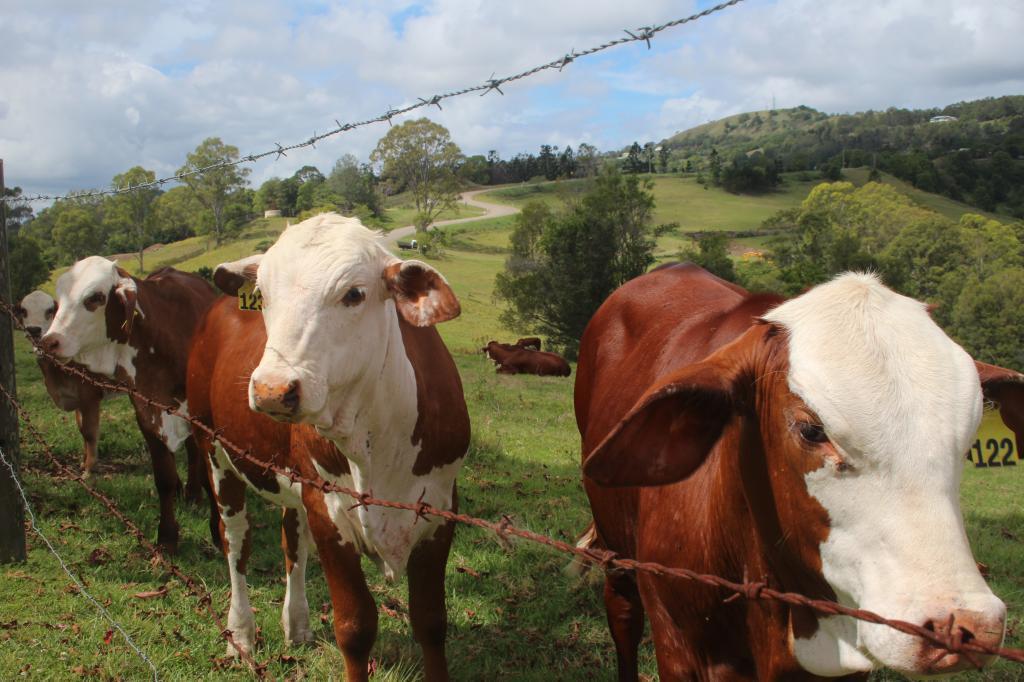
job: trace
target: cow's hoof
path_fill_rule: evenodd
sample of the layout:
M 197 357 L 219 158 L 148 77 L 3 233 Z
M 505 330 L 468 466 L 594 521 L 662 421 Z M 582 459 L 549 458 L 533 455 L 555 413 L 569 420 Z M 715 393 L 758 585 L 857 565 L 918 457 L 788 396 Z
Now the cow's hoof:
M 239 650 L 240 649 L 249 655 L 253 650 L 253 644 L 251 639 L 240 636 L 239 634 L 233 633 L 234 645 L 232 642 L 228 642 L 226 649 L 226 655 L 233 658 L 237 659 L 241 657 Z
M 315 639 L 313 633 L 308 627 L 292 632 L 285 632 L 285 641 L 288 646 L 300 646 L 314 643 Z

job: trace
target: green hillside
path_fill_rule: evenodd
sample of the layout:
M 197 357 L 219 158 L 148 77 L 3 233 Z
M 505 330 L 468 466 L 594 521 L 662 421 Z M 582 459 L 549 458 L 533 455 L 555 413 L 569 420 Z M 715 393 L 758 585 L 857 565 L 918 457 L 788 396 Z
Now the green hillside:
M 724 168 L 751 164 L 770 165 L 781 172 L 818 171 L 831 168 L 876 167 L 920 189 L 971 205 L 992 213 L 1020 218 L 1024 217 L 1024 96 L 1007 96 L 952 104 L 945 107 L 915 110 L 892 108 L 881 111 L 829 115 L 805 106 L 788 109 L 747 112 L 710 122 L 673 135 L 659 143 L 669 151 L 670 169 L 710 172 L 713 167 L 712 154 Z

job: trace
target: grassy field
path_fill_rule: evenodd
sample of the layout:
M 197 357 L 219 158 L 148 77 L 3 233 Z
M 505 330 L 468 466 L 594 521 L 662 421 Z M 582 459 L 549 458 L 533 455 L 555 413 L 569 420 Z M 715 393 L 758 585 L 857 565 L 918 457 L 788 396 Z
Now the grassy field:
M 797 206 L 820 180 L 800 181 L 790 173 L 779 190 L 758 195 L 742 195 L 732 194 L 712 185 L 706 189 L 696 181 L 694 176 L 664 175 L 655 174 L 653 192 L 656 204 L 654 223 L 678 223 L 680 230 L 686 232 L 712 230 L 753 230 L 759 228 L 762 221 L 779 210 Z M 576 196 L 585 186 L 585 181 L 571 180 L 552 183 L 526 184 L 488 192 L 478 197 L 483 200 L 520 206 L 531 200 L 539 200 L 554 204 L 560 203 L 564 198 Z
M 453 242 L 445 258 L 434 262 L 450 281 L 462 304 L 463 316 L 439 328 L 460 370 L 473 425 L 472 445 L 459 481 L 461 511 L 496 521 L 507 513 L 516 524 L 561 539 L 572 539 L 590 520 L 579 478 L 579 442 L 572 409 L 570 379 L 497 375 L 478 350 L 488 339 L 515 339 L 521 330 L 503 329 L 492 293 L 494 276 L 504 261 L 512 218 L 498 218 L 450 228 Z M 614 680 L 614 651 L 607 633 L 598 581 L 565 576 L 566 557 L 520 541 L 508 549 L 484 531 L 459 527 L 448 566 L 449 662 L 456 680 Z M 247 679 L 245 668 L 224 659 L 224 643 L 183 587 L 152 565 L 121 527 L 70 481 L 53 478 L 34 443 L 23 434 L 24 479 L 41 527 L 71 566 L 156 663 L 165 679 Z M 148 672 L 118 635 L 105 642 L 108 626 L 78 594 L 38 539 L 31 535 L 28 563 L 0 568 L 0 678 L 61 679 L 91 676 L 101 679 L 142 679 Z M 255 544 L 248 581 L 262 641 L 256 655 L 277 679 L 339 679 L 342 662 L 333 640 L 329 599 L 319 564 L 311 560 L 308 591 L 317 644 L 288 650 L 281 639 L 280 610 L 284 593 L 278 511 L 251 496 Z M 1018 467 L 965 469 L 962 498 L 968 535 L 978 560 L 988 566 L 990 586 L 1009 606 L 1008 646 L 1024 646 L 1024 461 Z M 151 536 L 155 536 L 156 502 L 148 460 L 127 400 L 120 397 L 105 403 L 96 486 L 109 493 Z M 373 655 L 379 666 L 375 680 L 417 680 L 419 652 L 410 635 L 405 581 L 390 585 L 370 562 L 363 563 L 380 608 L 380 632 Z M 77 464 L 81 443 L 71 415 L 56 411 L 46 394 L 26 341 L 17 340 L 19 395 L 62 459 Z M 178 564 L 213 590 L 215 607 L 226 613 L 229 590 L 225 562 L 209 543 L 204 510 L 185 506 L 179 510 L 183 541 Z M 279 225 L 254 225 L 242 241 L 179 261 L 184 270 L 236 258 Z M 1021 680 L 1020 667 L 1001 664 L 983 673 L 959 676 L 964 680 Z M 648 679 L 657 679 L 652 647 L 645 637 L 641 669 Z M 658 178 L 659 192 L 694 192 L 684 180 Z M 168 587 L 165 597 L 146 600 L 133 595 Z M 901 679 L 884 673 L 875 679 Z M 670 253 L 671 241 L 659 246 Z

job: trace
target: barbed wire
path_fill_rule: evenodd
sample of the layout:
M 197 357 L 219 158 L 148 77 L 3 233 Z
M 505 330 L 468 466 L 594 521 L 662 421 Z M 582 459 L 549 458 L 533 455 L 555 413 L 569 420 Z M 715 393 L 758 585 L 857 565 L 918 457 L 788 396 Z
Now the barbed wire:
M 125 641 L 138 657 L 147 664 L 152 671 L 154 681 L 159 680 L 158 670 L 150 658 L 132 639 L 126 630 L 109 612 L 101 603 L 88 592 L 83 582 L 74 574 L 49 540 L 41 530 L 32 509 L 26 493 L 20 482 L 12 462 L 7 459 L 1 447 L 0 449 L 0 462 L 10 470 L 11 476 L 22 499 L 24 509 L 29 518 L 32 530 L 43 542 L 57 561 L 61 568 L 74 583 L 78 593 L 87 599 L 108 622 L 115 629 L 121 634 Z
M 0 383 L 0 393 L 16 411 L 27 430 L 40 447 L 46 459 L 66 477 L 76 481 L 87 493 L 106 507 L 109 513 L 120 521 L 150 556 L 185 585 L 187 591 L 194 596 L 217 626 L 219 634 L 237 651 L 239 656 L 258 679 L 264 679 L 266 675 L 266 663 L 258 664 L 247 651 L 234 640 L 232 631 L 226 627 L 219 615 L 212 607 L 212 594 L 200 586 L 198 581 L 182 571 L 179 567 L 169 560 L 160 549 L 151 543 L 140 528 L 120 510 L 110 497 L 89 485 L 81 474 L 72 470 L 54 454 L 49 444 L 32 422 L 26 410 L 4 386 Z M 7 310 L 9 314 L 13 313 L 4 302 L 0 301 L 0 306 Z M 81 375 L 86 381 L 94 381 L 95 376 Z M 65 366 L 58 363 L 59 368 Z
M 161 187 L 170 182 L 181 182 L 190 177 L 259 160 L 271 156 L 277 159 L 296 149 L 315 146 L 317 142 L 354 129 L 386 121 L 390 125 L 393 118 L 424 107 L 437 106 L 440 110 L 442 101 L 480 91 L 482 96 L 495 91 L 503 96 L 502 85 L 524 79 L 548 70 L 560 71 L 574 61 L 620 45 L 635 42 L 643 42 L 651 49 L 651 39 L 664 30 L 695 21 L 738 4 L 745 0 L 728 0 L 695 14 L 656 25 L 623 30 L 627 35 L 584 50 L 571 50 L 563 56 L 548 62 L 509 76 L 495 78 L 493 74 L 484 83 L 426 97 L 418 97 L 417 102 L 398 108 L 390 108 L 378 116 L 361 121 L 345 123 L 335 120 L 336 127 L 323 133 L 314 133 L 308 139 L 285 146 L 275 142 L 275 148 L 262 152 L 248 154 L 232 161 L 222 161 L 152 181 L 113 188 L 108 190 L 92 190 L 67 193 L 63 195 L 45 195 L 39 194 L 14 198 L 0 197 L 0 202 L 23 203 L 77 199 L 122 194 Z
M 26 334 L 38 353 L 53 362 L 64 371 L 106 390 L 125 393 L 150 406 L 187 421 L 194 427 L 220 443 L 233 456 L 256 466 L 265 474 L 272 472 L 300 485 L 307 485 L 324 493 L 332 492 L 345 495 L 357 501 L 352 508 L 374 506 L 411 511 L 419 518 L 434 516 L 452 522 L 488 530 L 502 537 L 513 536 L 569 554 L 587 563 L 607 570 L 615 568 L 692 581 L 731 592 L 726 602 L 739 598 L 777 601 L 791 606 L 806 608 L 821 616 L 845 616 L 874 624 L 887 626 L 905 634 L 918 637 L 947 652 L 962 655 L 980 670 L 982 666 L 973 654 L 989 655 L 1024 664 L 1024 650 L 992 646 L 964 640 L 962 631 L 954 632 L 952 619 L 944 630 L 941 624 L 933 630 L 899 619 L 890 619 L 872 611 L 848 607 L 830 600 L 814 599 L 798 593 L 779 591 L 762 582 L 737 583 L 717 575 L 699 573 L 690 569 L 674 567 L 622 557 L 609 550 L 576 547 L 572 544 L 514 526 L 508 515 L 503 515 L 501 521 L 495 522 L 434 507 L 420 500 L 410 503 L 376 498 L 372 494 L 337 485 L 320 478 L 307 478 L 290 469 L 276 466 L 271 460 L 256 458 L 250 450 L 234 443 L 220 432 L 179 408 L 147 396 L 128 384 L 102 378 L 86 370 L 67 364 L 41 348 Z M 12 319 L 16 327 L 25 331 L 10 306 L 0 300 L 0 306 Z M 937 663 L 944 656 L 937 656 L 930 665 Z

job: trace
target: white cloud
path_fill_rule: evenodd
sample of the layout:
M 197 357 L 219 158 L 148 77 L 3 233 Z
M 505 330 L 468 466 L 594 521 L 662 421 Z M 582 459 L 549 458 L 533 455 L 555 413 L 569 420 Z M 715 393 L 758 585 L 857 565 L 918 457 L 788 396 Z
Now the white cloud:
M 0 68 L 0 150 L 9 180 L 31 191 L 55 192 L 106 185 L 113 176 L 139 163 L 163 176 L 173 173 L 201 140 L 214 135 L 248 153 L 302 140 L 342 122 L 362 120 L 439 92 L 482 82 L 493 73 L 502 76 L 623 35 L 623 29 L 661 22 L 694 11 L 697 3 L 654 0 L 639 5 L 610 0 L 487 2 L 480 0 L 433 0 L 417 6 L 405 0 L 289 3 L 282 0 L 194 0 L 153 4 L 112 0 L 87 4 L 66 0 L 31 9 L 6 8 L 0 19 L 0 43 L 6 46 Z M 662 137 L 719 116 L 768 106 L 774 96 L 780 108 L 804 104 L 829 112 L 898 106 L 932 106 L 983 96 L 1019 93 L 1024 89 L 1024 53 L 1018 47 L 1024 4 L 1014 0 L 967 4 L 957 0 L 866 0 L 856 3 L 825 3 L 809 0 L 749 0 L 722 13 L 657 35 L 652 51 L 634 43 L 503 87 L 505 94 L 469 95 L 421 112 L 449 127 L 465 153 L 534 151 L 539 144 L 575 145 L 584 141 L 608 149 Z M 253 166 L 253 184 L 311 163 L 326 171 L 345 152 L 364 159 L 387 127 L 376 124 Z

